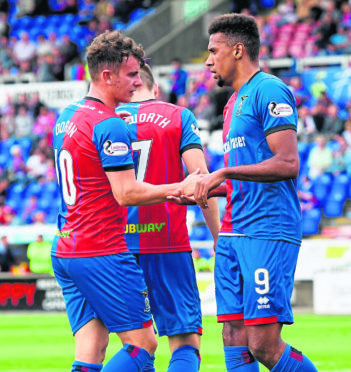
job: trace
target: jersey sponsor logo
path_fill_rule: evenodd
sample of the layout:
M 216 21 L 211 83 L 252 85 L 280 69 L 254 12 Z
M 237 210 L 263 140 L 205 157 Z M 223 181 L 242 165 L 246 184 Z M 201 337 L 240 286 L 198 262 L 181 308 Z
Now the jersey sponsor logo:
M 230 150 L 243 147 L 246 147 L 245 137 L 243 136 L 239 136 L 237 137 L 231 138 L 227 138 L 227 140 L 223 145 L 223 149 L 225 154 L 229 152 Z
M 196 135 L 200 137 L 200 132 L 198 127 L 193 123 L 191 125 L 192 130 Z
M 274 117 L 284 117 L 289 116 L 293 114 L 293 108 L 289 105 L 285 103 L 277 103 L 273 101 L 269 103 L 268 107 L 270 115 Z
M 73 229 L 65 231 L 61 230 L 57 230 L 56 235 L 61 237 L 64 238 L 70 238 L 70 235 L 73 230 Z
M 257 301 L 259 305 L 256 307 L 259 309 L 265 309 L 270 308 L 269 299 L 265 296 L 263 297 L 259 297 Z
M 104 148 L 104 153 L 107 155 L 118 156 L 122 156 L 127 154 L 128 152 L 128 145 L 122 142 L 112 142 L 111 140 L 107 140 L 104 144 L 103 146 Z
M 166 224 L 165 222 L 161 222 L 163 223 L 159 223 L 139 224 L 127 224 L 125 228 L 125 233 L 137 233 L 156 232 L 154 231 L 160 232 Z
M 240 116 L 242 113 L 242 107 L 245 99 L 249 97 L 246 95 L 244 96 L 239 97 L 241 98 L 241 100 L 238 107 L 236 112 L 235 115 L 236 116 Z

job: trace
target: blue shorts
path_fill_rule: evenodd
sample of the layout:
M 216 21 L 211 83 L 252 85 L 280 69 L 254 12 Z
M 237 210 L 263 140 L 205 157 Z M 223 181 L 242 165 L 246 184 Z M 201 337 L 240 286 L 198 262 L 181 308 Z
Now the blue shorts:
M 217 309 L 217 318 L 219 322 L 244 319 L 245 325 L 255 325 L 280 322 L 290 324 L 294 321 L 290 302 L 294 281 L 294 275 L 300 246 L 284 241 L 262 240 L 245 237 L 220 236 L 217 243 L 215 260 L 215 278 Z
M 62 289 L 68 317 L 73 334 L 93 318 L 99 318 L 110 332 L 119 332 L 147 327 L 152 325 L 152 320 L 146 284 L 143 278 L 143 274 L 134 257 L 130 252 L 104 256 L 83 258 L 60 258 L 52 256 L 52 263 L 56 279 Z
M 177 253 L 141 254 L 136 254 L 137 260 L 144 272 L 145 280 L 149 290 L 149 296 L 152 314 L 160 336 L 167 335 L 169 336 L 184 333 L 195 333 L 202 334 L 202 319 L 200 299 L 197 285 L 195 272 L 191 252 L 181 252 Z

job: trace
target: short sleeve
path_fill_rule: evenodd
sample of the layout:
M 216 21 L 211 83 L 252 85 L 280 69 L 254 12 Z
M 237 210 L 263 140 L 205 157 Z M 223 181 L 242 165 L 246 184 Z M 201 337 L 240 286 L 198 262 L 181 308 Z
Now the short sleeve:
M 198 125 L 195 117 L 193 113 L 188 109 L 184 109 L 181 113 L 182 125 L 182 137 L 180 145 L 180 152 L 182 153 L 187 150 L 191 148 L 197 148 L 202 149 L 202 145 Z
M 297 130 L 297 120 L 298 120 L 295 97 L 291 91 L 284 83 L 277 79 L 265 79 L 258 85 L 256 100 L 257 113 L 262 123 L 265 136 L 281 130 L 290 129 Z
M 110 118 L 101 122 L 95 126 L 93 134 L 93 141 L 101 159 L 102 165 L 105 170 L 121 170 L 134 168 L 131 153 L 131 142 L 127 125 L 122 119 L 116 118 Z

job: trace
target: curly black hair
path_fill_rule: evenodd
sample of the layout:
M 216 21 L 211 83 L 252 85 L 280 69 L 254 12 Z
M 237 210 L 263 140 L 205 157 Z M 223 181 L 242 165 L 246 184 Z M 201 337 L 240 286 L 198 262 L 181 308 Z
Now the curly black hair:
M 260 39 L 258 27 L 256 21 L 252 16 L 245 15 L 243 14 L 232 13 L 219 16 L 213 19 L 209 26 L 208 31 L 209 35 L 219 33 L 223 33 L 228 38 L 228 45 L 234 46 L 235 44 L 239 42 L 243 44 L 251 61 L 257 61 L 260 47 Z

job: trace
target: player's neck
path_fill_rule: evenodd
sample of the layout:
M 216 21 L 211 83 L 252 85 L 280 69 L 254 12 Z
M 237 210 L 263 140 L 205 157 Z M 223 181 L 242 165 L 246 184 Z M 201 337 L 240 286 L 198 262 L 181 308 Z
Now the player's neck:
M 237 78 L 233 81 L 233 85 L 232 86 L 234 90 L 238 92 L 243 85 L 247 82 L 260 70 L 258 62 L 256 63 L 246 63 L 241 65 L 237 74 Z

